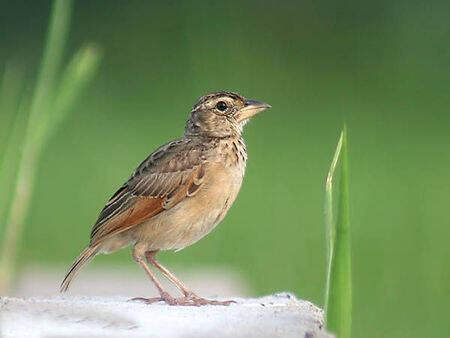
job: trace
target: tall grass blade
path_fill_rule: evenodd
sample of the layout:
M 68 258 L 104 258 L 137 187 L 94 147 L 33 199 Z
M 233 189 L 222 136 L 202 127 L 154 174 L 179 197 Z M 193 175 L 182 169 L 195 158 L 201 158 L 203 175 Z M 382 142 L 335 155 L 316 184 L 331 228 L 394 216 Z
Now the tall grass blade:
M 101 51 L 99 47 L 93 44 L 87 44 L 79 49 L 72 58 L 62 74 L 62 78 L 57 89 L 49 110 L 51 115 L 49 118 L 49 128 L 48 137 L 56 129 L 65 118 L 72 107 L 79 97 L 81 93 L 88 83 L 92 80 L 98 69 L 101 58 Z
M 68 0 L 61 1 L 55 0 L 53 3 L 47 39 L 34 93 L 31 102 L 30 112 L 24 137 L 23 150 L 19 161 L 16 184 L 6 225 L 0 257 L 0 292 L 4 291 L 9 287 L 18 250 L 18 244 L 22 234 L 23 226 L 27 213 L 32 192 L 36 169 L 37 161 L 39 157 L 47 125 L 45 110 L 49 105 L 50 92 L 55 86 L 57 72 L 60 68 L 69 26 L 72 1 Z
M 0 157 L 0 233 L 0 239 L 4 229 L 2 225 L 5 223 L 6 213 L 10 205 L 11 194 L 13 194 L 14 184 L 17 174 L 17 169 L 19 161 L 18 154 L 20 154 L 22 149 L 22 142 L 24 135 L 24 127 L 28 114 L 28 103 L 24 95 L 22 96 L 18 105 L 17 110 L 12 122 L 9 127 L 9 132 L 3 147 L 3 152 Z
M 344 125 L 328 174 L 326 184 L 326 216 L 328 243 L 328 265 L 327 282 L 325 298 L 325 306 L 326 326 L 329 331 L 336 334 L 340 338 L 348 338 L 351 336 L 352 314 L 352 292 L 351 269 L 351 244 L 349 214 L 348 171 L 347 144 L 347 132 Z M 337 204 L 334 206 L 334 183 L 339 171 L 337 195 L 338 194 Z M 334 216 L 334 210 L 336 210 L 337 217 Z
M 0 225 L 4 222 L 5 212 L 9 205 L 9 198 L 12 189 L 18 162 L 17 155 L 20 151 L 21 139 L 23 139 L 23 126 L 27 113 L 23 106 L 27 103 L 24 97 L 24 76 L 23 67 L 9 62 L 4 68 L 0 93 L 0 108 L 2 125 L 0 127 Z M 4 228 L 0 226 L 0 234 Z

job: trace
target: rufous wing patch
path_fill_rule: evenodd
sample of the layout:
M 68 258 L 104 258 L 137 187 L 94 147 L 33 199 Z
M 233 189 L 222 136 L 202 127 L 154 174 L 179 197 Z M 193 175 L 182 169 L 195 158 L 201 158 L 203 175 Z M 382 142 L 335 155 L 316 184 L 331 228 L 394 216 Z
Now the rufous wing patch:
M 170 173 L 166 173 L 153 176 L 153 180 L 141 176 L 141 184 L 137 183 L 135 187 L 129 187 L 125 186 L 117 191 L 110 200 L 106 206 L 103 214 L 92 232 L 91 245 L 94 245 L 114 235 L 122 232 L 134 226 L 142 223 L 154 216 L 164 211 L 173 207 L 187 197 L 195 195 L 199 190 L 202 184 L 205 172 L 203 166 L 199 166 L 187 170 L 183 172 Z
M 139 197 L 136 201 L 134 205 L 127 210 L 116 216 L 102 225 L 101 230 L 96 233 L 91 242 L 91 246 L 113 235 L 124 231 L 134 226 L 142 223 L 146 220 L 164 210 L 162 205 L 165 198 L 161 197 L 153 198 L 155 197 Z

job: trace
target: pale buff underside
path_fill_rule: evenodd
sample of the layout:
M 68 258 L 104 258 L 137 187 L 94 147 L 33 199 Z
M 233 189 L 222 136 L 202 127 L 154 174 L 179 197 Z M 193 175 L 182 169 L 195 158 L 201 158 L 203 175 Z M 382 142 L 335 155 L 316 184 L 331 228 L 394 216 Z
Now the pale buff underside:
M 135 244 L 134 250 L 137 255 L 142 255 L 148 251 L 178 249 L 182 249 L 193 244 L 209 233 L 224 217 L 236 198 L 241 186 L 245 168 L 245 163 L 226 166 L 221 163 L 213 163 L 206 168 L 204 182 L 194 197 L 188 197 L 174 207 L 150 218 L 150 219 L 139 225 L 105 240 L 101 247 L 101 253 L 111 253 L 129 245 Z

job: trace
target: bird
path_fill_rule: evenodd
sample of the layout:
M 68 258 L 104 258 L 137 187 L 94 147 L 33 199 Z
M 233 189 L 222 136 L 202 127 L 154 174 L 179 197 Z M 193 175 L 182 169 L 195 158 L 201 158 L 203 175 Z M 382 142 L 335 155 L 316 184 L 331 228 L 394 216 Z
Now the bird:
M 250 118 L 272 106 L 264 102 L 248 99 L 238 93 L 227 91 L 218 91 L 203 96 L 193 105 L 187 120 L 182 137 L 160 146 L 141 163 L 126 182 L 113 194 L 100 213 L 91 231 L 89 245 L 79 254 L 66 274 L 60 286 L 60 291 L 65 292 L 76 275 L 98 254 L 109 254 L 132 245 L 132 257 L 142 268 L 156 287 L 160 297 L 146 298 L 132 298 L 150 304 L 161 301 L 171 305 L 199 306 L 204 305 L 229 305 L 235 301 L 222 301 L 205 299 L 197 295 L 156 259 L 157 253 L 164 250 L 180 250 L 194 244 L 214 229 L 223 219 L 238 195 L 244 177 L 247 159 L 247 150 L 242 136 L 243 128 Z M 172 297 L 162 286 L 149 265 L 159 269 L 182 293 L 183 297 Z

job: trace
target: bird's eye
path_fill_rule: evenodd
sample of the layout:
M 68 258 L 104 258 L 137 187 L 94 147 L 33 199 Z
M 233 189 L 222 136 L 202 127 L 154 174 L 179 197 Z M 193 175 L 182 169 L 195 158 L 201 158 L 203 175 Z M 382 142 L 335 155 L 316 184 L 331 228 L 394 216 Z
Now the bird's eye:
M 223 112 L 227 110 L 228 106 L 227 105 L 224 101 L 220 101 L 216 104 L 216 108 L 220 111 Z

